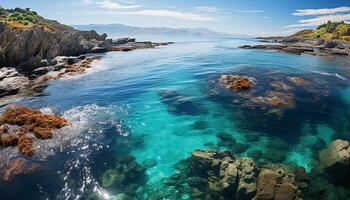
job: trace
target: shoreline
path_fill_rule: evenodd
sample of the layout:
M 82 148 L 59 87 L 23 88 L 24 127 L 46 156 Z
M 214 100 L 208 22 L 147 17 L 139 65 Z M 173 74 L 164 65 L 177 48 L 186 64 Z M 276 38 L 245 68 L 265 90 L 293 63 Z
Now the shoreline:
M 136 39 L 130 38 L 119 38 L 118 40 L 110 42 L 110 45 L 103 47 L 92 48 L 89 53 L 76 56 L 58 56 L 46 63 L 49 65 L 41 66 L 33 66 L 34 71 L 24 72 L 16 69 L 16 67 L 2 67 L 0 70 L 0 98 L 1 106 L 6 105 L 8 101 L 25 96 L 39 94 L 46 86 L 48 81 L 53 80 L 67 79 L 73 76 L 86 73 L 88 69 L 92 67 L 92 63 L 102 59 L 101 53 L 111 52 L 115 51 L 126 52 L 137 50 L 158 48 L 162 46 L 173 44 L 173 42 L 137 42 Z
M 299 55 L 303 54 L 307 54 L 317 56 L 350 56 L 350 42 L 343 41 L 339 40 L 325 40 L 321 39 L 317 40 L 304 40 L 296 39 L 294 40 L 283 37 L 257 37 L 258 42 L 271 43 L 276 43 L 274 44 L 268 44 L 246 45 L 241 46 L 238 48 L 247 49 L 253 49 L 274 50 L 280 52 L 290 53 Z

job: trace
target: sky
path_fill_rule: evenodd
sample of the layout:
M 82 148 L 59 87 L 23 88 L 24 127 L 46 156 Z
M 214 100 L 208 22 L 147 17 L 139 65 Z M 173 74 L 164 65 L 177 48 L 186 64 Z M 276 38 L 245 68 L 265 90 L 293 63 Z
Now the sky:
M 144 27 L 199 28 L 208 28 L 216 31 L 254 36 L 283 35 L 287 35 L 302 29 L 313 28 L 329 20 L 334 21 L 346 21 L 350 22 L 350 0 L 162 0 L 63 0 L 0 0 L 0 6 L 7 8 L 12 8 L 16 7 L 29 8 L 36 11 L 45 18 L 58 20 L 59 22 L 70 25 L 81 24 L 103 24 L 118 23 L 128 25 Z

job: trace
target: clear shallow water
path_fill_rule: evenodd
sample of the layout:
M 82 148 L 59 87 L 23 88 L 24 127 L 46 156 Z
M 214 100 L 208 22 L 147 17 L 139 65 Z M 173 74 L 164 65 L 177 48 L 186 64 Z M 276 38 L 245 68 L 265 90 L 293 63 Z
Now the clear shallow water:
M 289 54 L 256 50 L 247 50 L 237 49 L 239 45 L 256 43 L 252 40 L 213 38 L 173 38 L 169 39 L 159 38 L 163 41 L 175 41 L 175 44 L 157 49 L 135 51 L 126 53 L 114 52 L 103 54 L 103 60 L 97 63 L 90 73 L 75 77 L 69 80 L 52 81 L 41 96 L 24 98 L 14 102 L 32 107 L 43 108 L 61 114 L 72 122 L 73 126 L 63 130 L 53 141 L 47 141 L 49 148 L 42 150 L 34 159 L 49 159 L 46 165 L 49 175 L 57 177 L 57 191 L 43 180 L 37 180 L 42 196 L 54 196 L 64 199 L 71 197 L 78 199 L 84 196 L 86 191 L 98 191 L 106 196 L 106 192 L 101 186 L 101 174 L 109 167 L 108 160 L 118 158 L 125 154 L 132 154 L 140 164 L 149 158 L 158 161 L 155 167 L 147 169 L 147 183 L 151 184 L 171 175 L 176 171 L 174 165 L 183 159 L 187 158 L 193 150 L 214 148 L 228 149 L 224 146 L 217 146 L 218 141 L 217 134 L 221 132 L 229 133 L 240 143 L 249 144 L 249 148 L 240 155 L 245 156 L 257 151 L 266 152 L 272 140 L 282 140 L 287 144 L 284 163 L 293 164 L 304 167 L 309 171 L 316 163 L 315 153 L 316 149 L 336 138 L 346 138 L 350 127 L 348 123 L 350 95 L 348 71 L 350 70 L 350 60 L 342 57 L 317 57 L 306 55 L 301 56 Z M 236 117 L 245 111 L 232 106 L 232 101 L 218 100 L 210 96 L 210 81 L 221 74 L 245 67 L 255 67 L 259 72 L 258 76 L 272 69 L 285 74 L 301 75 L 317 80 L 318 87 L 333 91 L 322 105 L 316 105 L 314 110 L 301 107 L 313 101 L 307 98 L 298 111 L 287 116 L 283 124 L 276 123 L 269 129 L 246 130 L 241 124 L 255 119 Z M 162 99 L 161 91 L 177 91 L 179 97 L 194 102 L 198 106 L 198 112 L 184 114 L 171 112 L 172 103 Z M 279 130 L 280 134 L 272 134 L 268 131 L 260 131 L 259 141 L 247 142 L 245 135 L 256 130 Z M 289 121 L 289 126 L 285 128 L 285 121 Z M 14 150 L 6 157 L 16 154 Z M 60 192 L 60 181 L 64 190 Z M 36 192 L 27 192 L 32 196 Z

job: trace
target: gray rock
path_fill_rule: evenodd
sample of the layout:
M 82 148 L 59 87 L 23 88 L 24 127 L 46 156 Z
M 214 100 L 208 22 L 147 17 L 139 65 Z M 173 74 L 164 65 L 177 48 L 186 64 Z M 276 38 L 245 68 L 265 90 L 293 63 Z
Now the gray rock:
M 14 95 L 18 94 L 18 93 L 26 87 L 29 83 L 29 79 L 20 74 L 13 68 L 0 68 L 0 98 L 5 96 Z

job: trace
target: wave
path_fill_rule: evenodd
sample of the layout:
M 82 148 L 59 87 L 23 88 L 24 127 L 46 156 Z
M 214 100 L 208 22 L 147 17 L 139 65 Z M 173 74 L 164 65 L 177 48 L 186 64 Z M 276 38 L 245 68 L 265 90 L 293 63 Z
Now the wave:
M 337 73 L 331 73 L 319 71 L 311 71 L 311 72 L 323 75 L 330 76 L 334 76 L 342 80 L 346 80 L 348 79 L 344 77 Z

